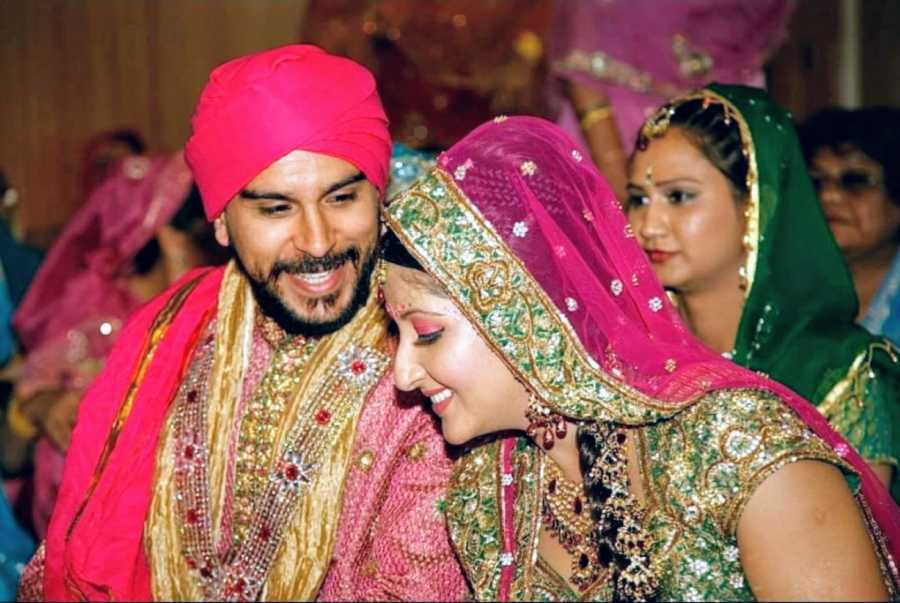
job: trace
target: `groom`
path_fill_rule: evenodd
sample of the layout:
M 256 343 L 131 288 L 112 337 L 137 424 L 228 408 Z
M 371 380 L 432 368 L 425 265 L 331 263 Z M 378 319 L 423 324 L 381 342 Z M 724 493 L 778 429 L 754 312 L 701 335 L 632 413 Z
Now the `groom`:
M 57 505 L 45 543 L 27 568 L 19 593 L 21 598 L 147 600 L 460 599 L 467 590 L 447 539 L 440 505 L 450 468 L 439 433 L 421 406 L 399 400 L 388 366 L 391 350 L 385 318 L 371 287 L 376 262 L 380 207 L 387 181 L 390 144 L 387 123 L 371 74 L 359 65 L 311 46 L 291 45 L 234 59 L 213 71 L 196 108 L 186 154 L 219 242 L 234 249 L 234 260 L 224 268 L 194 271 L 135 315 L 121 335 L 105 369 L 83 400 Z

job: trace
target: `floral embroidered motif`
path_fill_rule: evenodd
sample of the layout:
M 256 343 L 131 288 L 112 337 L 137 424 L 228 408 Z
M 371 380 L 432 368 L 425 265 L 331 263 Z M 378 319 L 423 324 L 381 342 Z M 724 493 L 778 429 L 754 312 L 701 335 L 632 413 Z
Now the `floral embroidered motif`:
M 467 171 L 472 168 L 474 164 L 471 159 L 467 159 L 465 162 L 457 167 L 454 172 L 454 178 L 459 181 L 464 181 Z
M 532 176 L 536 173 L 537 169 L 536 164 L 532 161 L 525 161 L 520 165 L 520 170 L 523 176 Z
M 279 496 L 284 497 L 290 490 L 295 493 L 299 493 L 305 485 L 311 481 L 315 465 L 306 463 L 302 452 L 290 450 L 285 453 L 277 466 L 276 471 L 270 475 L 270 481 L 277 483 L 279 491 Z
M 675 360 L 670 358 L 666 360 L 664 367 L 666 371 L 670 373 L 675 371 L 677 367 L 677 364 Z
M 584 209 L 582 213 L 584 219 L 589 222 L 593 222 L 594 218 L 593 214 L 590 210 Z
M 618 279 L 615 279 L 611 281 L 610 287 L 612 292 L 614 296 L 618 296 L 622 294 L 624 287 L 622 281 Z
M 514 236 L 520 238 L 524 238 L 528 232 L 528 227 L 524 221 L 519 221 L 514 224 L 512 232 Z
M 577 150 L 572 150 L 571 154 L 574 160 L 578 162 L 581 162 L 583 158 L 582 154 Z
M 566 307 L 570 312 L 574 312 L 578 310 L 579 306 L 577 301 L 574 298 L 568 297 L 565 300 Z
M 659 297 L 653 297 L 648 301 L 648 305 L 650 309 L 654 312 L 658 312 L 663 307 L 663 303 Z
M 352 344 L 348 349 L 339 355 L 338 360 L 342 368 L 344 380 L 352 387 L 358 390 L 370 388 L 380 376 L 380 361 L 379 354 L 370 349 L 362 349 Z

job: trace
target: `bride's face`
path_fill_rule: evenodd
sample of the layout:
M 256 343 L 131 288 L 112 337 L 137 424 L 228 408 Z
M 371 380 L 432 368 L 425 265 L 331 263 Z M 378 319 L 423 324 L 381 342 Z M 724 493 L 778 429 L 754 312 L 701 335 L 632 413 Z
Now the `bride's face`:
M 403 391 L 420 390 L 430 401 L 431 407 L 440 418 L 445 439 L 452 444 L 462 444 L 476 437 L 497 431 L 515 429 L 523 430 L 528 425 L 524 415 L 528 402 L 527 392 L 497 355 L 491 350 L 468 320 L 442 291 L 440 285 L 426 273 L 388 263 L 384 293 L 387 311 L 398 327 L 399 339 L 394 365 L 395 385 Z

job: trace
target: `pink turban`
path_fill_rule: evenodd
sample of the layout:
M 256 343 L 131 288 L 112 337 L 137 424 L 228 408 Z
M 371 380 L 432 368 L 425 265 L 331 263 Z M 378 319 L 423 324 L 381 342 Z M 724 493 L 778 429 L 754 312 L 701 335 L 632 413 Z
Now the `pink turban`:
M 186 144 L 186 157 L 202 195 L 206 215 L 211 220 L 218 216 L 247 183 L 275 161 L 294 150 L 302 150 L 340 158 L 356 166 L 379 191 L 384 192 L 387 180 L 391 142 L 386 117 L 379 98 L 373 76 L 366 68 L 348 59 L 332 55 L 313 45 L 289 45 L 234 59 L 214 69 L 203 91 L 192 119 L 192 135 Z

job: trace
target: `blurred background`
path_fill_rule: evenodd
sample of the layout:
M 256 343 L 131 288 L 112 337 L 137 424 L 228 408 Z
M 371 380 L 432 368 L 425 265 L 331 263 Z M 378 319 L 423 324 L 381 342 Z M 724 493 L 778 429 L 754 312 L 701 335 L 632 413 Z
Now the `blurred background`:
M 15 226 L 26 242 L 45 249 L 84 199 L 92 168 L 99 171 L 116 149 L 97 151 L 97 136 L 124 128 L 139 134 L 150 153 L 181 149 L 188 134 L 191 110 L 211 68 L 228 59 L 254 50 L 308 39 L 366 59 L 364 44 L 371 37 L 393 42 L 410 31 L 402 25 L 411 15 L 375 16 L 380 4 L 390 9 L 391 2 L 320 0 L 0 0 L 0 77 L 4 90 L 0 100 L 0 167 L 20 194 Z M 896 0 L 796 0 L 786 37 L 764 66 L 770 91 L 801 120 L 824 106 L 900 105 L 900 52 L 900 3 Z M 417 0 L 418 13 L 434 12 L 445 38 L 465 41 L 465 45 L 423 61 L 418 67 L 434 71 L 448 59 L 484 67 L 479 82 L 454 82 L 445 77 L 444 88 L 476 90 L 475 96 L 456 98 L 446 94 L 429 99 L 437 112 L 451 103 L 470 105 L 504 73 L 503 55 L 518 43 L 518 52 L 540 60 L 543 48 L 521 32 L 531 32 L 543 41 L 548 32 L 553 3 L 524 0 L 472 2 Z M 380 72 L 382 94 L 404 92 L 404 75 Z M 500 23 L 504 36 L 482 25 L 492 19 Z M 415 143 L 413 118 L 404 141 Z M 479 31 L 491 32 L 477 53 Z M 518 98 L 536 87 L 520 84 Z

